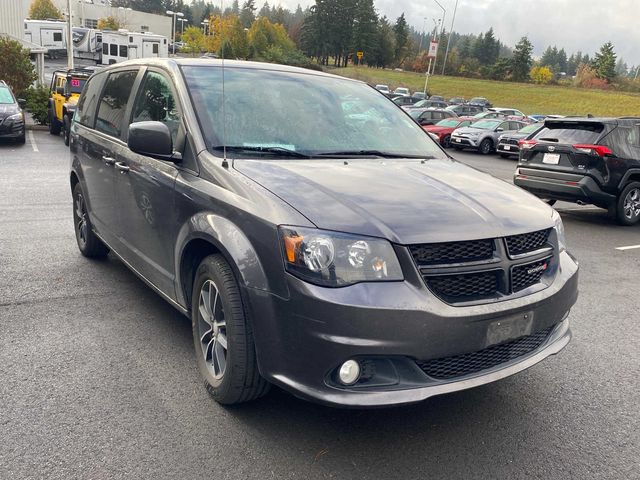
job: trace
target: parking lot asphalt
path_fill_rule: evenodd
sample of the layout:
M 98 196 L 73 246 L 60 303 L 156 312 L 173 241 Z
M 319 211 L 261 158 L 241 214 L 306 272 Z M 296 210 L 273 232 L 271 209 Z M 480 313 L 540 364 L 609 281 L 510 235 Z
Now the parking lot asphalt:
M 61 139 L 37 130 L 28 134 L 26 146 L 0 143 L 0 479 L 212 478 L 217 479 L 265 478 L 408 479 L 464 478 L 617 479 L 640 478 L 640 328 L 639 321 L 640 249 L 615 250 L 619 247 L 640 244 L 640 227 L 620 228 L 600 209 L 563 204 L 558 207 L 564 218 L 570 249 L 581 262 L 580 297 L 570 316 L 575 337 L 563 352 L 516 376 L 480 388 L 433 398 L 413 406 L 376 410 L 339 410 L 307 403 L 277 389 L 261 400 L 232 408 L 219 407 L 206 393 L 195 365 L 190 323 L 111 256 L 105 261 L 89 261 L 78 253 L 73 232 L 68 174 L 69 154 Z M 516 162 L 464 152 L 454 155 L 464 162 L 509 181 Z

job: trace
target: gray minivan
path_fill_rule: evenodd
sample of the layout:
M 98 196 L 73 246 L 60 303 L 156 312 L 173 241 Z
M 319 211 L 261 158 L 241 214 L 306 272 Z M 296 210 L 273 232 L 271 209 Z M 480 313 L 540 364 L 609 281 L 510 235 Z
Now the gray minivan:
M 209 392 L 219 403 L 232 404 L 261 397 L 273 383 L 299 396 L 331 405 L 374 406 L 406 403 L 495 381 L 523 370 L 561 350 L 570 340 L 568 313 L 577 298 L 577 264 L 566 249 L 562 220 L 554 210 L 524 191 L 454 161 L 407 115 L 365 83 L 319 72 L 270 64 L 202 59 L 145 59 L 118 63 L 91 76 L 82 93 L 70 132 L 73 215 L 78 248 L 86 257 L 116 256 L 172 306 L 191 318 L 197 364 Z

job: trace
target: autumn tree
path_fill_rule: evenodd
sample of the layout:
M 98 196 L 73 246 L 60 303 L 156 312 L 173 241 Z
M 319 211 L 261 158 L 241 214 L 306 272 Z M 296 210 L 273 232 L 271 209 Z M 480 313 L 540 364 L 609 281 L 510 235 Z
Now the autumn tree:
M 537 84 L 544 85 L 549 84 L 553 80 L 554 74 L 548 66 L 534 66 L 530 71 L 529 76 L 533 82 Z
M 97 23 L 97 30 L 118 30 L 124 27 L 123 26 L 122 23 L 116 18 L 112 16 L 107 16 L 109 17 L 104 17 L 99 19 Z
M 29 13 L 29 18 L 36 20 L 59 19 L 63 19 L 62 13 L 54 5 L 51 0 L 33 0 L 30 6 Z
M 189 26 L 184 32 L 182 36 L 182 40 L 185 44 L 185 51 L 194 55 L 200 53 L 205 47 L 205 38 L 204 34 L 200 28 L 193 26 Z

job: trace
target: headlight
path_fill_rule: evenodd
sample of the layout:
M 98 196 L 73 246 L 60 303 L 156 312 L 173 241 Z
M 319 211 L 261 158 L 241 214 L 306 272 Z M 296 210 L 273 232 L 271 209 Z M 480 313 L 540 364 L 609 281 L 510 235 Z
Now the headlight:
M 23 115 L 22 113 L 19 113 L 11 115 L 7 117 L 6 116 L 6 120 L 11 120 L 13 121 L 18 120 L 22 121 L 23 119 Z
M 557 236 L 559 249 L 560 252 L 566 251 L 567 248 L 565 232 L 563 222 L 559 213 L 555 210 L 553 210 L 554 227 Z
M 361 282 L 380 281 L 402 281 L 403 275 L 399 262 L 391 244 L 385 240 L 309 228 L 280 226 L 280 233 L 286 270 L 301 279 L 317 285 L 333 287 L 346 286 Z

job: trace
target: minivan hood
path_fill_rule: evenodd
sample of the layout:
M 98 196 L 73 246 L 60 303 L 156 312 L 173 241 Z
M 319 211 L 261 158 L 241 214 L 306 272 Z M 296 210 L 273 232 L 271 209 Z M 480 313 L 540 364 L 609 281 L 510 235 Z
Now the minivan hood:
M 398 244 L 408 244 L 489 238 L 535 231 L 553 226 L 552 209 L 527 192 L 451 159 L 428 160 L 423 163 L 419 160 L 384 160 L 376 159 L 338 160 L 234 160 L 234 168 L 273 193 L 297 210 L 319 228 L 385 238 Z

